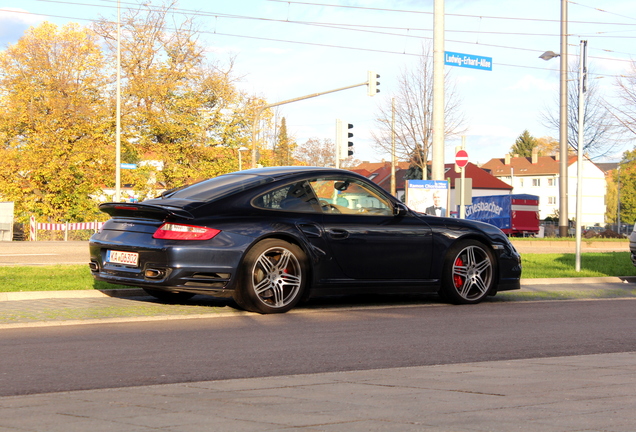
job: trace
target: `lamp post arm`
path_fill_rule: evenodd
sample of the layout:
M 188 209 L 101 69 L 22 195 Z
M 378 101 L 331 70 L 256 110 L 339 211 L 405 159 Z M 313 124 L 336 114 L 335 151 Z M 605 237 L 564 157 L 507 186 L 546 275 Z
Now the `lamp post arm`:
M 365 82 L 348 86 L 322 92 L 307 95 L 274 103 L 262 105 L 257 108 L 254 117 L 252 125 L 252 160 L 251 162 L 252 168 L 256 168 L 257 164 L 257 148 L 256 144 L 257 128 L 258 123 L 262 114 L 266 109 L 290 103 L 312 98 L 357 87 L 368 85 L 368 81 Z

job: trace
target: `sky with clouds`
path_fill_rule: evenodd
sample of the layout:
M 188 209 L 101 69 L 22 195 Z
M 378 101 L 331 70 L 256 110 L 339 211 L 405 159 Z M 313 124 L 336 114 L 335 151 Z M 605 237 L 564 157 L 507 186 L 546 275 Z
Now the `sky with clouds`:
M 361 160 L 380 161 L 391 156 L 375 151 L 370 138 L 379 104 L 386 103 L 397 90 L 398 77 L 402 71 L 415 66 L 423 44 L 433 44 L 433 0 L 318 0 L 294 1 L 272 0 L 182 0 L 175 6 L 184 16 L 195 17 L 202 31 L 201 40 L 212 57 L 221 61 L 236 55 L 235 73 L 242 77 L 239 87 L 265 98 L 271 103 L 366 82 L 368 69 L 380 74 L 380 94 L 369 98 L 364 86 L 281 106 L 277 112 L 286 119 L 289 132 L 301 143 L 312 137 L 335 139 L 335 123 L 337 118 L 354 125 L 355 156 Z M 492 0 L 445 0 L 445 50 L 493 58 L 492 71 L 446 66 L 462 103 L 462 109 L 467 120 L 466 143 L 471 162 L 482 163 L 507 153 L 517 137 L 526 129 L 535 137 L 558 136 L 558 132 L 542 124 L 541 115 L 550 109 L 558 113 L 559 60 L 545 62 L 537 57 L 547 50 L 560 51 L 561 0 L 508 1 Z M 631 60 L 636 58 L 636 1 L 608 0 L 601 3 L 593 0 L 568 1 L 569 58 L 576 64 L 581 39 L 588 40 L 589 66 L 598 85 L 600 94 L 611 103 L 616 103 L 616 77 L 630 72 Z M 17 41 L 29 26 L 48 21 L 61 25 L 71 21 L 87 25 L 101 16 L 116 19 L 117 0 L 22 0 L 17 8 L 15 0 L 0 0 L 0 50 Z M 622 151 L 633 148 L 634 143 L 624 142 L 615 148 L 608 160 L 618 160 Z M 451 162 L 459 140 L 448 140 L 446 144 L 446 163 Z M 121 0 L 122 9 L 139 3 Z M 162 4 L 153 0 L 149 6 Z

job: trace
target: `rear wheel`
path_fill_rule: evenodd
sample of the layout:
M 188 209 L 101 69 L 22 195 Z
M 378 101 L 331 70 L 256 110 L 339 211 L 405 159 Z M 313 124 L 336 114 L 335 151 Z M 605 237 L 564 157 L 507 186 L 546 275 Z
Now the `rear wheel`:
M 464 240 L 449 249 L 444 263 L 440 296 L 446 301 L 456 304 L 473 304 L 481 301 L 494 290 L 495 276 L 495 262 L 492 252 L 483 244 L 474 240 Z
M 245 256 L 240 282 L 237 288 L 235 300 L 243 308 L 250 311 L 269 314 L 286 312 L 295 306 L 302 298 L 307 280 L 307 262 L 306 255 L 298 246 L 279 239 L 266 239 L 255 245 Z
M 162 301 L 170 303 L 178 303 L 192 298 L 196 294 L 184 292 L 173 292 L 155 289 L 143 288 L 146 293 Z

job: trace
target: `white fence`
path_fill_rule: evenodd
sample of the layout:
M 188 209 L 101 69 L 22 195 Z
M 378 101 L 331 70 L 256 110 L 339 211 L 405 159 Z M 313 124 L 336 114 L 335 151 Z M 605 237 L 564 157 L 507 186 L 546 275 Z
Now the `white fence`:
M 35 216 L 31 216 L 30 221 L 30 240 L 35 241 L 38 239 L 38 231 L 64 231 L 64 240 L 68 242 L 68 235 L 70 231 L 77 230 L 91 230 L 96 233 L 102 227 L 105 222 L 90 222 L 68 223 L 70 222 L 62 223 L 40 223 L 36 222 Z

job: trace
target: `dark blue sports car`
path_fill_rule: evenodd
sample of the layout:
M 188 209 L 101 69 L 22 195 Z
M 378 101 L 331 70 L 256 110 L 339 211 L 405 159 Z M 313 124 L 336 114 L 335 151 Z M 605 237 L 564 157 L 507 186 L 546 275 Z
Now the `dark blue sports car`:
M 233 299 L 243 309 L 263 313 L 287 312 L 300 301 L 313 296 L 362 292 L 391 293 L 438 292 L 444 300 L 456 304 L 477 303 L 498 291 L 520 289 L 521 259 L 505 235 L 497 227 L 479 222 L 431 216 L 415 212 L 363 176 L 344 170 L 309 167 L 276 167 L 248 170 L 227 174 L 164 193 L 161 197 L 138 203 L 105 203 L 99 208 L 112 217 L 90 240 L 91 271 L 96 279 L 113 283 L 141 287 L 151 295 L 166 301 L 182 301 L 196 294 Z

